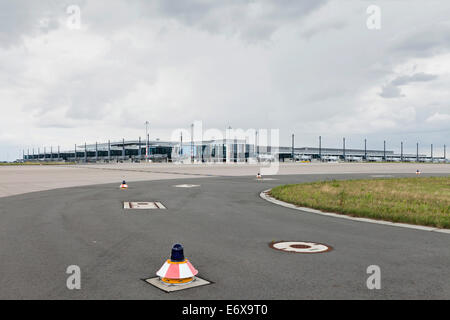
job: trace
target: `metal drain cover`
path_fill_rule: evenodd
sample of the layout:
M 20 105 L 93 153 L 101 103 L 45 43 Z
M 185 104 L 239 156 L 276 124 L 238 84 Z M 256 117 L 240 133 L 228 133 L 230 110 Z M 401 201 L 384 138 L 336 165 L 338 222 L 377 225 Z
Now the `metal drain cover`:
M 305 254 L 320 253 L 327 252 L 332 250 L 332 247 L 324 244 L 316 243 L 312 242 L 294 241 L 281 241 L 277 242 L 273 242 L 269 244 L 271 248 L 282 251 L 296 253 L 307 253 Z
M 123 204 L 123 208 L 126 209 L 142 209 L 146 210 L 151 209 L 166 209 L 166 208 L 161 202 L 157 201 L 155 202 L 124 202 Z

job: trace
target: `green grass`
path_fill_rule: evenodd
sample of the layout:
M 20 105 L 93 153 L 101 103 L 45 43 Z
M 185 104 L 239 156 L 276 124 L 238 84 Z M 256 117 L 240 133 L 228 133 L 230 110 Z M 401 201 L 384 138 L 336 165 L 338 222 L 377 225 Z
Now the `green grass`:
M 335 180 L 291 185 L 284 185 L 273 188 L 270 193 L 274 198 L 300 206 L 313 208 L 328 212 L 333 212 L 353 216 L 413 224 L 431 226 L 441 228 L 450 228 L 450 176 L 448 177 L 426 177 L 354 180 L 339 181 Z

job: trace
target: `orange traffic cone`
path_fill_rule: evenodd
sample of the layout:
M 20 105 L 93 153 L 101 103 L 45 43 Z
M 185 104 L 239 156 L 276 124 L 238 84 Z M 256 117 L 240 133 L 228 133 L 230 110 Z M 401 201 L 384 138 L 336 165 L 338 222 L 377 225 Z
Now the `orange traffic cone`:
M 120 189 L 127 189 L 128 187 L 128 186 L 125 181 L 125 179 L 120 186 Z
M 260 173 L 258 172 L 256 176 L 257 179 L 261 179 L 262 177 Z
M 171 256 L 156 273 L 156 274 L 164 284 L 169 285 L 182 285 L 190 283 L 194 280 L 198 272 L 194 267 L 184 256 L 184 250 L 182 244 L 175 244 L 172 249 Z
M 421 173 L 419 169 L 416 170 L 416 175 L 420 175 Z

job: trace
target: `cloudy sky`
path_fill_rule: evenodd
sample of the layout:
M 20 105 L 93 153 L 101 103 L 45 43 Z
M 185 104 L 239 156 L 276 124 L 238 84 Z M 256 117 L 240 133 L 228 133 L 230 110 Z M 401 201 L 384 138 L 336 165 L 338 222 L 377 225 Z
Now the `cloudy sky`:
M 296 146 L 312 146 L 317 144 L 317 137 L 322 134 L 324 146 L 339 147 L 345 135 L 348 147 L 363 147 L 363 139 L 368 138 L 368 148 L 382 148 L 384 139 L 388 140 L 388 148 L 399 152 L 400 141 L 404 141 L 406 151 L 415 152 L 415 142 L 420 141 L 422 153 L 428 153 L 432 142 L 435 146 L 435 155 L 442 155 L 442 145 L 450 143 L 450 2 L 445 0 L 416 1 L 314 0 L 251 1 L 237 0 L 222 1 L 188 0 L 179 1 L 75 0 L 0 0 L 0 160 L 12 160 L 22 155 L 22 149 L 55 146 L 70 148 L 76 143 L 145 137 L 145 121 L 149 120 L 151 138 L 168 139 L 175 128 L 186 127 L 195 120 L 202 120 L 204 128 L 280 128 L 281 144 L 289 145 L 291 133 L 296 133 Z M 369 29 L 367 7 L 377 5 L 381 11 L 380 29 Z M 79 27 L 73 5 L 81 10 Z

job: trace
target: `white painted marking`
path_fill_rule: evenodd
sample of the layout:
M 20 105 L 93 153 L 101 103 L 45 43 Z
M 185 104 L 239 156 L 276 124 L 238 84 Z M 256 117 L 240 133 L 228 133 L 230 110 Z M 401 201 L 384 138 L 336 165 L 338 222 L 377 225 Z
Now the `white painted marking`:
M 198 187 L 201 185 L 189 184 L 182 184 L 178 185 L 175 185 L 175 187 L 182 188 L 189 188 Z
M 139 210 L 158 209 L 166 209 L 166 207 L 160 202 L 124 202 L 124 209 L 135 209 Z
M 155 203 L 159 209 L 166 209 L 166 207 L 160 202 L 155 202 Z

